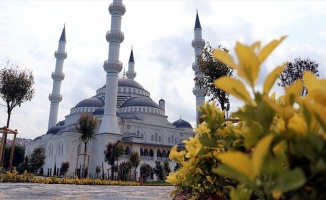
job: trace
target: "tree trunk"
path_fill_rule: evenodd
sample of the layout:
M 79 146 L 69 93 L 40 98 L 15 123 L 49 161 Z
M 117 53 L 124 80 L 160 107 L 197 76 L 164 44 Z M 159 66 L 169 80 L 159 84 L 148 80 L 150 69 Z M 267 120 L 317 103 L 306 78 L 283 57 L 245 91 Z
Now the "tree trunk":
M 86 163 L 86 154 L 87 146 L 87 142 L 83 143 L 85 144 L 84 149 L 84 170 L 83 177 L 86 178 L 86 165 L 85 167 Z
M 7 132 L 6 132 L 4 133 L 3 134 L 4 140 L 3 144 L 1 144 L 2 151 L 2 155 L 0 155 L 0 167 L 3 168 L 3 163 L 4 159 L 5 149 L 7 137 Z M 5 127 L 9 128 L 10 119 L 11 115 L 11 109 L 7 106 L 8 111 L 7 114 L 8 114 L 7 121 L 7 126 Z

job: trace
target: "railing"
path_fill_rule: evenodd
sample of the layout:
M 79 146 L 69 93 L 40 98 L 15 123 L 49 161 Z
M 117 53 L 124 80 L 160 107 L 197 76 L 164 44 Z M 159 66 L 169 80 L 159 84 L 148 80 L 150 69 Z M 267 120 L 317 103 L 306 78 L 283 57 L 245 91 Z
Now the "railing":
M 130 157 L 130 155 L 122 155 L 121 158 L 125 159 L 129 159 Z
M 140 159 L 143 160 L 150 161 L 154 161 L 154 157 L 146 156 L 140 156 Z
M 110 7 L 113 6 L 117 6 L 115 5 L 119 6 L 124 7 L 122 8 L 126 9 L 124 4 L 120 3 L 112 3 L 108 6 Z
M 197 42 L 204 42 L 205 44 L 205 40 L 201 39 L 196 39 L 192 40 L 192 43 Z
M 122 66 L 123 65 L 121 61 L 117 60 L 106 60 L 104 63 L 104 65 L 107 65 L 112 63 L 113 64 L 117 64 Z
M 123 36 L 124 36 L 124 33 L 122 31 L 116 30 L 110 30 L 112 31 L 108 31 L 107 30 L 106 35 L 113 33 L 111 34 L 119 34 Z

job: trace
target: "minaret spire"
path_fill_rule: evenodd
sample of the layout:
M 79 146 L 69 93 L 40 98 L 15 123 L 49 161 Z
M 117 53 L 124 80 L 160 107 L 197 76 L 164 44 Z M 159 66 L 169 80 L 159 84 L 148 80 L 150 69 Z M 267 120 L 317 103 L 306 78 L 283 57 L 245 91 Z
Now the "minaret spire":
M 131 47 L 131 51 L 129 60 L 128 65 L 128 70 L 126 74 L 128 79 L 134 80 L 134 79 L 136 76 L 136 72 L 134 70 L 134 64 L 135 64 L 134 60 L 133 47 Z
M 196 72 L 195 73 L 196 78 L 201 78 L 202 76 L 201 71 L 200 73 L 199 67 L 197 61 L 197 56 L 201 54 L 203 49 L 205 45 L 205 40 L 202 39 L 202 30 L 199 18 L 198 11 L 197 9 L 195 24 L 194 31 L 194 40 L 192 41 L 192 45 L 194 49 L 195 53 L 195 61 L 192 65 L 192 69 Z M 193 89 L 193 93 L 196 97 L 196 120 L 198 123 L 198 112 L 199 114 L 198 106 L 203 105 L 204 105 L 205 101 L 205 95 L 206 91 L 204 89 L 197 86 Z
M 57 122 L 59 104 L 62 100 L 62 96 L 60 93 L 61 86 L 61 82 L 64 78 L 65 76 L 63 72 L 62 74 L 63 68 L 63 63 L 67 56 L 67 54 L 65 51 L 66 42 L 65 25 L 64 27 L 59 41 L 58 50 L 54 52 L 56 53 L 54 55 L 56 59 L 56 64 L 55 71 L 52 73 L 53 85 L 52 93 L 49 95 L 49 99 L 51 103 L 50 108 L 49 120 L 48 125 L 48 129 L 55 125 Z
M 112 134 L 121 135 L 120 129 L 118 123 L 118 119 L 116 115 L 117 107 L 117 102 L 118 80 L 118 74 L 123 68 L 122 62 L 119 61 L 120 45 L 124 39 L 124 35 L 121 31 L 121 21 L 126 9 L 124 5 L 121 0 L 113 0 L 113 2 L 109 7 L 109 11 L 111 15 L 111 30 L 106 33 L 106 39 L 109 44 L 108 60 L 104 62 L 103 66 L 106 73 L 106 87 L 105 102 L 104 113 L 100 127 L 98 133 L 101 134 Z

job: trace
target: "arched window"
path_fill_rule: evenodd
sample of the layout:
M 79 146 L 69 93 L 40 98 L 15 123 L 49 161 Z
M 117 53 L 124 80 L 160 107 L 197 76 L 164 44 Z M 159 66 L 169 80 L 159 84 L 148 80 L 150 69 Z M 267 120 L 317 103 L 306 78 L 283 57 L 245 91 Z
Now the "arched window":
M 80 143 L 77 147 L 77 153 L 81 153 L 81 145 Z
M 159 142 L 161 142 L 161 136 L 159 136 Z
M 157 150 L 157 157 L 161 157 L 161 151 L 159 150 Z
M 125 155 L 130 155 L 130 148 L 127 146 L 125 149 Z
M 128 93 L 132 92 L 131 91 L 130 87 L 129 89 L 128 87 Z
M 167 154 L 167 158 L 169 158 L 170 151 L 168 151 Z
M 53 154 L 53 145 L 52 142 L 49 146 L 48 151 L 48 155 L 50 158 Z
M 152 149 L 150 149 L 149 154 L 150 157 L 154 157 L 154 153 Z
M 170 137 L 168 137 L 168 143 L 170 143 Z
M 155 134 L 155 141 L 156 143 L 158 138 L 156 137 L 158 136 L 156 132 Z
M 174 135 L 172 135 L 172 138 L 171 143 L 173 143 L 174 139 Z
M 175 138 L 175 144 L 177 144 L 177 138 Z
M 148 149 L 146 147 L 144 151 L 144 156 L 148 156 Z
M 142 148 L 140 148 L 140 156 L 144 156 L 144 153 Z
M 123 92 L 125 93 L 126 92 L 126 88 L 123 88 Z
M 166 158 L 167 155 L 165 150 L 163 150 L 162 153 L 161 157 L 162 156 L 164 158 Z
M 154 141 L 154 136 L 152 134 L 151 139 L 151 141 Z
M 137 134 L 138 138 L 140 135 L 140 131 L 138 129 Z

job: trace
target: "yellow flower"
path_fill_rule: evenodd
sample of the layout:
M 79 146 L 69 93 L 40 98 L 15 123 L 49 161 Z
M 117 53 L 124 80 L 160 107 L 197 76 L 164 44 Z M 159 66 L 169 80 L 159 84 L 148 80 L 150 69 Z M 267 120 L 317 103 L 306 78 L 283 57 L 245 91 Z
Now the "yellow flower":
M 242 78 L 253 87 L 257 80 L 261 64 L 267 57 L 278 45 L 280 43 L 286 38 L 282 36 L 280 40 L 274 40 L 268 44 L 260 50 L 260 42 L 257 42 L 250 46 L 244 45 L 239 42 L 237 42 L 235 49 L 238 59 L 238 64 L 235 64 L 233 59 L 228 53 L 223 50 L 214 50 L 213 54 L 215 57 L 217 59 L 223 63 L 238 71 L 237 75 Z

